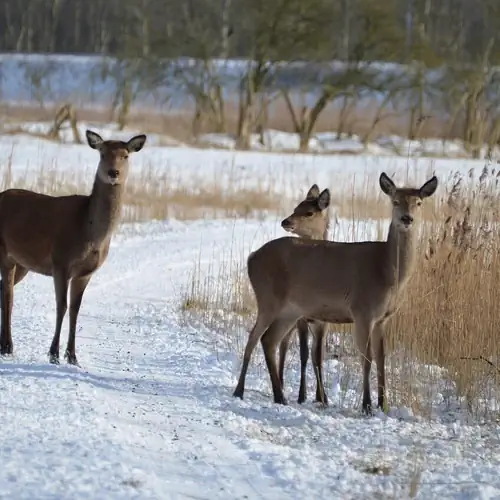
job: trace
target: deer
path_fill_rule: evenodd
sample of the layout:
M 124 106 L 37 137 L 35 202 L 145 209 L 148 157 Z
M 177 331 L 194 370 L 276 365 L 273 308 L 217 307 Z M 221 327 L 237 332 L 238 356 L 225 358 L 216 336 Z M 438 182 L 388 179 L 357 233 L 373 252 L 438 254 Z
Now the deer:
M 401 301 L 401 297 L 415 268 L 418 236 L 416 227 L 421 214 L 423 200 L 433 195 L 439 183 L 435 175 L 419 188 L 397 187 L 384 171 L 379 178 L 380 189 L 392 202 L 392 216 L 386 241 L 339 242 L 299 238 L 287 236 L 271 240 L 249 255 L 246 269 L 257 301 L 257 317 L 246 344 L 239 378 L 233 396 L 243 399 L 246 375 L 253 351 L 260 339 L 271 381 L 275 404 L 287 405 L 276 364 L 276 348 L 300 318 L 309 318 L 325 322 L 353 324 L 355 341 L 361 355 L 363 388 L 362 397 L 362 413 L 372 415 L 372 403 L 370 389 L 370 374 L 373 357 L 377 365 L 378 407 L 386 412 L 384 331 L 388 319 L 395 314 Z
M 69 365 L 78 365 L 75 346 L 77 319 L 85 290 L 93 274 L 102 266 L 108 255 L 111 239 L 120 219 L 124 190 L 129 168 L 129 154 L 141 151 L 146 141 L 146 134 L 135 135 L 127 143 L 120 140 L 105 140 L 95 132 L 87 129 L 86 134 L 88 145 L 99 152 L 100 158 L 90 195 L 52 196 L 22 189 L 8 189 L 0 193 L 0 253 L 1 297 L 0 355 L 9 355 L 13 353 L 13 344 L 11 332 L 11 319 L 15 286 L 30 272 L 52 277 L 54 284 L 56 304 L 56 318 L 55 331 L 48 354 L 52 364 L 59 364 L 60 338 L 62 323 L 67 311 L 67 295 L 70 288 L 69 323 L 69 332 L 65 357 Z
M 331 199 L 330 191 L 326 189 L 321 192 L 317 184 L 313 184 L 307 193 L 305 199 L 296 206 L 291 215 L 282 220 L 281 225 L 284 230 L 301 237 L 315 240 L 328 239 L 328 235 L 330 219 L 328 211 Z M 312 359 L 316 381 L 316 401 L 327 406 L 327 398 L 323 383 L 322 364 L 319 360 L 324 359 L 324 339 L 326 328 L 325 323 L 310 319 L 302 318 L 296 323 L 299 340 L 300 364 L 301 370 L 299 392 L 297 402 L 301 405 L 306 399 L 306 371 L 309 354 L 308 338 L 310 327 L 313 334 Z M 289 345 L 294 329 L 293 329 L 284 337 L 279 346 L 279 376 L 282 387 L 284 384 L 284 366 Z

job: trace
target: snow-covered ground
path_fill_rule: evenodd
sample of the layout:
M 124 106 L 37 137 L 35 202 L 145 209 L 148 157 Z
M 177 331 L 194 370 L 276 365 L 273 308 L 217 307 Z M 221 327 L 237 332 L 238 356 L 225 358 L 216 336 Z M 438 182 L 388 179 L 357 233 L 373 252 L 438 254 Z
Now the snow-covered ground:
M 309 141 L 308 152 L 323 154 L 367 154 L 384 156 L 466 158 L 470 156 L 461 141 L 444 141 L 437 139 L 410 140 L 397 136 L 381 136 L 372 141 L 364 142 L 359 136 L 343 134 L 339 136 L 336 132 L 320 132 L 313 135 Z M 250 149 L 258 151 L 289 152 L 298 152 L 300 145 L 300 139 L 298 134 L 269 129 L 263 133 L 263 142 L 258 134 L 252 134 L 250 140 Z M 236 149 L 236 138 L 226 134 L 217 134 L 213 133 L 200 136 L 199 143 L 224 149 Z M 481 153 L 482 158 L 487 154 L 487 147 L 483 147 Z M 499 148 L 494 148 L 492 154 L 497 156 L 500 152 Z
M 329 382 L 330 408 L 319 409 L 310 401 L 302 407 L 295 403 L 297 367 L 293 362 L 286 377 L 290 406 L 273 405 L 266 371 L 251 364 L 244 401 L 232 398 L 240 365 L 240 353 L 218 341 L 218 333 L 186 320 L 180 310 L 193 267 L 199 264 L 202 275 L 217 275 L 213 256 L 227 256 L 235 244 L 234 258 L 240 258 L 271 237 L 282 234 L 276 216 L 258 220 L 234 220 L 162 221 L 122 226 L 114 241 L 106 264 L 94 275 L 84 297 L 77 333 L 77 351 L 81 368 L 50 365 L 46 356 L 55 325 L 55 300 L 51 279 L 31 274 L 16 287 L 13 317 L 14 358 L 0 359 L 0 403 L 2 423 L 0 442 L 0 498 L 11 499 L 276 499 L 319 498 L 345 499 L 388 498 L 492 499 L 500 497 L 500 434 L 498 426 L 470 424 L 458 417 L 423 419 L 405 408 L 392 408 L 388 416 L 362 417 L 357 409 L 340 408 L 335 404 L 338 379 Z M 155 172 L 169 171 L 177 182 L 240 183 L 242 187 L 269 183 L 277 193 L 297 198 L 313 181 L 337 193 L 352 181 L 360 190 L 383 169 L 401 181 L 408 175 L 419 183 L 434 170 L 444 182 L 453 171 L 481 170 L 483 162 L 417 159 L 409 161 L 365 156 L 300 156 L 148 146 L 132 160 L 132 172 L 151 167 Z M 37 174 L 40 167 L 87 176 L 96 167 L 96 153 L 86 146 L 60 145 L 23 136 L 0 138 L 0 166 L 10 165 L 11 176 Z M 309 376 L 311 396 L 314 380 Z
M 312 405 L 280 407 L 271 403 L 270 394 L 250 390 L 260 386 L 259 372 L 253 370 L 244 402 L 231 397 L 239 367 L 237 354 L 214 352 L 212 333 L 183 325 L 179 317 L 180 291 L 205 238 L 210 238 L 210 246 L 220 251 L 235 239 L 261 234 L 264 223 L 216 221 L 185 223 L 152 223 L 123 229 L 115 241 L 107 263 L 93 279 L 85 297 L 79 323 L 77 348 L 82 369 L 49 365 L 46 356 L 55 321 L 52 280 L 32 274 L 17 287 L 13 321 L 15 356 L 0 363 L 0 387 L 3 427 L 0 442 L 0 497 L 21 499 L 174 498 L 279 498 L 406 498 L 416 480 L 419 498 L 496 498 L 500 493 L 498 470 L 500 466 L 499 435 L 496 428 L 430 422 L 416 418 L 378 417 L 367 419 L 354 413 L 344 414 L 333 409 L 321 410 Z
M 379 172 L 386 171 L 389 175 L 396 174 L 396 182 L 422 182 L 435 171 L 442 182 L 448 180 L 456 171 L 466 175 L 471 168 L 478 174 L 485 165 L 485 160 L 470 160 L 462 158 L 428 158 L 416 156 L 381 156 L 377 154 L 346 154 L 338 155 L 294 154 L 280 154 L 263 151 L 238 151 L 204 148 L 192 148 L 182 144 L 177 147 L 163 145 L 161 136 L 148 134 L 147 147 L 134 157 L 131 173 L 135 175 L 144 172 L 156 174 L 172 183 L 192 186 L 193 190 L 208 184 L 223 187 L 256 188 L 271 189 L 277 193 L 296 199 L 297 192 L 313 182 L 330 187 L 337 194 L 347 189 L 350 194 L 357 193 L 365 195 L 373 184 L 377 190 Z M 85 144 L 77 145 L 67 141 L 61 144 L 24 134 L 17 135 L 0 135 L 0 168 L 9 167 L 9 175 L 27 177 L 34 175 L 57 173 L 75 175 L 91 184 L 96 163 L 96 153 Z M 120 138 L 126 140 L 135 134 L 144 132 L 131 127 L 120 132 L 116 131 L 115 126 L 81 122 L 79 126 L 82 138 L 85 142 L 85 128 L 91 128 L 106 138 Z M 43 124 L 27 124 L 29 130 L 40 130 Z M 63 134 L 63 140 L 69 140 L 69 130 Z

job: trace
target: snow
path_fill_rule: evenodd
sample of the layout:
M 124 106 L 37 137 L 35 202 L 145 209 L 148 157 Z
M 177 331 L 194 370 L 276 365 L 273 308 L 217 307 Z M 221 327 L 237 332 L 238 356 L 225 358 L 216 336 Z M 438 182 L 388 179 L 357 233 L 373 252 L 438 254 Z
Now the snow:
M 309 373 L 309 400 L 303 407 L 295 403 L 299 366 L 292 361 L 286 376 L 290 406 L 273 405 L 268 377 L 258 352 L 250 367 L 244 401 L 232 398 L 241 362 L 241 349 L 233 346 L 247 338 L 245 332 L 218 332 L 186 319 L 180 310 L 194 265 L 199 265 L 203 277 L 217 276 L 228 255 L 243 262 L 246 254 L 270 238 L 284 234 L 278 224 L 280 216 L 257 219 L 177 221 L 173 220 L 121 225 L 106 262 L 92 279 L 84 297 L 77 330 L 77 354 L 82 368 L 49 365 L 47 355 L 55 323 L 55 303 L 52 280 L 32 273 L 16 287 L 13 315 L 14 356 L 0 359 L 0 397 L 3 435 L 0 439 L 0 498 L 31 499 L 198 499 L 409 498 L 414 483 L 417 498 L 499 498 L 500 436 L 498 425 L 469 423 L 459 412 L 446 416 L 439 410 L 428 420 L 403 407 L 391 408 L 389 414 L 365 418 L 359 413 L 359 378 L 350 382 L 346 391 L 338 360 L 328 360 L 330 406 L 324 410 L 311 402 L 313 379 Z M 289 155 L 148 146 L 133 158 L 132 173 L 147 169 L 169 175 L 173 182 L 198 185 L 216 182 L 223 187 L 269 185 L 276 193 L 296 198 L 314 181 L 334 194 L 352 185 L 355 192 L 364 193 L 367 185 L 382 170 L 421 182 L 433 169 L 444 182 L 456 171 L 482 170 L 483 162 L 418 158 L 409 162 L 398 157 Z M 0 141 L 0 165 L 10 164 L 12 177 L 38 175 L 39 168 L 90 177 L 96 163 L 96 153 L 86 146 L 60 145 L 27 136 L 1 136 Z M 339 239 L 353 234 L 348 221 L 340 221 Z M 362 220 L 359 231 L 376 233 L 375 224 Z M 95 130 L 111 134 L 112 130 L 104 127 Z
M 445 141 L 426 139 L 410 141 L 398 136 L 382 136 L 371 142 L 363 143 L 362 139 L 355 135 L 349 136 L 342 134 L 339 138 L 337 133 L 329 132 L 319 132 L 310 139 L 308 146 L 310 153 L 323 154 L 368 154 L 376 156 L 397 156 L 426 157 L 467 158 L 469 155 L 460 141 Z M 300 148 L 300 139 L 298 134 L 269 129 L 264 131 L 262 138 L 257 134 L 251 134 L 249 147 L 249 151 L 290 152 L 298 152 Z M 28 122 L 24 123 L 10 123 L 3 124 L 3 130 L 18 135 L 33 135 L 38 136 L 48 134 L 52 126 L 51 122 Z M 82 139 L 87 128 L 100 128 L 105 138 L 112 136 L 119 139 L 125 138 L 140 131 L 132 127 L 127 127 L 123 130 L 119 131 L 116 124 L 103 124 L 80 121 L 77 126 Z M 237 141 L 235 137 L 229 134 L 219 133 L 202 134 L 198 140 L 198 145 L 230 150 L 236 150 Z M 155 133 L 148 135 L 150 145 L 187 147 L 187 144 L 168 135 Z M 62 143 L 69 144 L 74 143 L 73 132 L 69 126 L 65 126 L 61 130 L 59 138 Z M 498 156 L 500 152 L 497 148 L 493 153 Z M 482 157 L 486 155 L 486 148 L 483 148 Z
M 296 498 L 307 493 L 311 497 L 358 498 L 379 493 L 405 497 L 415 470 L 420 471 L 419 498 L 483 498 L 500 493 L 498 435 L 494 428 L 425 422 L 418 419 L 377 416 L 369 420 L 333 409 L 321 410 L 308 403 L 303 409 L 294 403 L 285 408 L 272 404 L 269 392 L 264 396 L 249 389 L 244 402 L 232 399 L 239 361 L 234 353 L 214 353 L 211 333 L 182 326 L 178 318 L 179 288 L 198 254 L 203 232 L 218 250 L 244 235 L 261 233 L 263 223 L 269 231 L 275 222 L 198 222 L 148 224 L 127 232 L 126 226 L 115 240 L 107 263 L 94 277 L 87 292 L 80 317 L 77 347 L 82 369 L 48 365 L 46 355 L 54 321 L 52 281 L 33 274 L 17 286 L 13 325 L 16 354 L 14 360 L 3 360 L 0 366 L 3 421 L 0 479 L 1 492 L 8 498 Z M 387 475 L 368 474 L 366 469 L 387 469 Z
M 413 157 L 425 157 L 459 159 L 471 157 L 460 141 L 443 141 L 436 139 L 423 139 L 410 141 L 398 136 L 380 136 L 376 140 L 364 143 L 361 138 L 355 135 L 338 134 L 331 132 L 318 132 L 309 141 L 309 154 L 329 154 L 386 156 Z M 250 139 L 249 150 L 259 152 L 298 152 L 300 148 L 300 139 L 298 134 L 269 129 L 263 132 L 263 142 L 258 134 L 251 134 Z M 87 128 L 100 130 L 104 138 L 114 137 L 120 139 L 125 139 L 142 132 L 131 126 L 119 131 L 116 124 L 106 124 L 81 121 L 77 125 L 80 136 L 84 141 L 84 135 Z M 31 122 L 17 123 L 2 124 L 3 131 L 18 137 L 42 136 L 48 134 L 52 126 L 52 122 Z M 229 134 L 218 133 L 202 134 L 198 139 L 198 146 L 234 151 L 238 142 L 235 137 Z M 165 134 L 148 133 L 148 141 L 150 146 L 188 147 L 186 143 Z M 73 132 L 69 126 L 64 126 L 60 132 L 59 139 L 62 144 L 74 144 Z M 495 147 L 492 154 L 496 158 L 500 157 L 500 148 Z M 483 147 L 479 158 L 486 158 L 487 148 Z
M 444 141 L 436 139 L 422 139 L 410 140 L 397 136 L 381 136 L 372 141 L 364 142 L 359 136 L 343 134 L 339 137 L 337 133 L 329 132 L 319 132 L 312 136 L 308 145 L 309 153 L 328 154 L 366 154 L 382 156 L 468 158 L 470 155 L 460 141 Z M 277 152 L 299 152 L 300 142 L 298 134 L 269 129 L 263 132 L 263 142 L 258 134 L 252 134 L 250 138 L 250 149 Z M 236 149 L 236 138 L 228 134 L 219 133 L 203 134 L 199 139 L 200 144 L 232 150 Z M 497 146 L 492 152 L 497 158 L 500 154 L 500 150 Z M 486 156 L 487 148 L 483 147 L 480 155 L 481 159 Z
M 118 130 L 117 124 L 103 124 L 79 121 L 77 127 L 81 140 L 85 142 L 85 132 L 88 128 L 95 129 L 99 129 L 103 138 L 108 139 L 112 137 L 116 139 L 128 140 L 132 136 L 143 132 L 127 126 L 124 130 Z M 3 124 L 3 131 L 9 133 L 15 133 L 15 135 L 25 137 L 47 135 L 51 130 L 53 122 L 36 122 L 10 123 Z M 149 145 L 160 146 L 187 146 L 182 142 L 164 134 L 154 134 L 148 133 L 148 141 Z M 75 141 L 72 129 L 68 124 L 60 128 L 59 139 L 62 144 L 74 144 Z
M 173 147 L 159 146 L 154 135 L 148 135 L 147 148 L 134 157 L 131 173 L 134 177 L 146 174 L 167 180 L 170 186 L 192 186 L 193 192 L 205 186 L 215 185 L 227 190 L 263 188 L 295 200 L 298 192 L 314 182 L 329 187 L 335 195 L 346 191 L 361 196 L 378 183 L 378 175 L 383 171 L 396 176 L 401 182 L 424 182 L 434 171 L 441 182 L 449 182 L 455 171 L 465 175 L 472 169 L 477 178 L 485 164 L 484 160 L 433 158 L 363 155 L 270 154 L 265 151 L 229 151 L 217 149 L 193 148 L 185 146 Z M 72 175 L 91 186 L 97 154 L 85 144 L 79 145 L 68 143 L 59 144 L 45 139 L 22 135 L 0 135 L 0 170 L 8 167 L 11 178 L 36 179 L 41 175 Z M 83 132 L 87 125 L 105 138 L 116 137 L 127 139 L 142 131 L 130 128 L 116 135 L 113 126 L 83 123 L 82 128 L 82 138 L 85 142 Z
M 436 139 L 418 139 L 412 141 L 395 135 L 378 137 L 372 141 L 365 142 L 356 135 L 339 134 L 332 132 L 318 132 L 311 137 L 308 146 L 308 153 L 313 154 L 328 154 L 388 156 L 411 157 L 430 157 L 458 159 L 471 157 L 460 140 L 444 141 Z M 250 134 L 249 151 L 278 152 L 298 152 L 300 148 L 300 139 L 299 134 L 270 129 L 266 129 L 261 139 L 259 134 Z M 1 126 L 3 131 L 18 136 L 42 136 L 48 134 L 52 126 L 52 122 L 31 122 L 17 123 L 5 123 Z M 87 128 L 94 128 L 101 129 L 104 138 L 108 138 L 112 136 L 119 139 L 125 138 L 140 132 L 136 128 L 129 126 L 123 130 L 119 130 L 116 124 L 105 124 L 80 121 L 77 126 L 82 139 Z M 197 141 L 200 146 L 220 149 L 235 150 L 237 145 L 237 139 L 230 134 L 220 133 L 201 134 Z M 186 143 L 165 134 L 149 133 L 148 136 L 150 145 L 159 146 L 182 147 L 189 147 Z M 61 143 L 68 144 L 74 144 L 73 132 L 70 127 L 66 125 L 61 129 L 59 137 Z M 487 154 L 487 147 L 483 146 L 480 153 L 480 158 L 485 158 Z M 500 157 L 500 147 L 495 147 L 492 154 L 496 158 Z

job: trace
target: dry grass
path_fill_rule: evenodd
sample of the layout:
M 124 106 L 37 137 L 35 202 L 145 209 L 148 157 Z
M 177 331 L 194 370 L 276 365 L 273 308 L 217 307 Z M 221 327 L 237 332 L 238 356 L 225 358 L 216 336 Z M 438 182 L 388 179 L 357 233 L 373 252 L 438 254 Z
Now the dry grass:
M 131 172 L 127 182 L 122 221 L 127 222 L 137 222 L 175 218 L 181 220 L 260 217 L 275 214 L 281 216 L 290 213 L 296 200 L 290 198 L 286 195 L 278 195 L 273 186 L 279 186 L 285 193 L 300 192 L 305 186 L 301 184 L 308 181 L 299 172 L 280 169 L 267 172 L 249 187 L 239 171 L 234 166 L 222 166 L 214 171 L 212 177 L 193 173 L 192 177 L 181 176 L 174 168 L 146 166 L 139 173 Z M 94 167 L 68 170 L 58 167 L 57 163 L 28 165 L 23 172 L 13 171 L 11 161 L 0 164 L 0 189 L 15 188 L 24 188 L 51 195 L 64 195 L 90 192 L 95 172 Z M 332 204 L 335 208 L 336 216 L 350 220 L 351 239 L 360 232 L 356 221 L 368 219 L 383 222 L 387 216 L 387 205 L 380 196 L 373 197 L 373 187 L 378 182 L 375 176 L 367 176 L 361 188 L 354 189 L 353 180 L 343 175 L 341 179 L 332 178 L 328 185 L 335 186 L 332 196 Z M 435 206 L 431 204 L 426 209 L 425 215 L 428 220 L 434 216 Z M 382 237 L 383 225 L 378 224 L 378 232 Z M 334 238 L 338 237 L 334 228 Z
M 188 106 L 174 110 L 165 109 L 157 110 L 135 105 L 130 112 L 129 125 L 146 132 L 162 134 L 184 143 L 194 143 L 193 132 L 193 109 Z M 354 107 L 345 117 L 341 117 L 341 109 L 337 106 L 329 105 L 320 116 L 315 127 L 316 132 L 339 131 L 364 137 L 370 129 L 377 112 L 377 107 L 375 101 L 372 105 L 364 103 L 361 107 Z M 0 107 L 0 118 L 3 123 L 22 123 L 28 121 L 52 121 L 58 106 L 48 105 L 44 107 L 2 103 Z M 392 115 L 378 123 L 372 138 L 379 136 L 400 135 L 407 137 L 409 132 L 409 114 L 405 112 L 400 115 Z M 283 100 L 278 97 L 270 107 L 266 128 L 290 132 L 294 132 L 290 114 Z M 78 107 L 76 111 L 78 120 L 106 124 L 113 120 L 110 109 L 94 107 Z M 434 116 L 431 120 L 426 120 L 420 130 L 419 137 L 432 138 L 442 138 L 448 134 L 447 124 Z M 226 127 L 229 134 L 236 134 L 238 119 L 238 105 L 229 101 L 225 103 Z M 213 125 L 207 118 L 200 122 L 199 134 L 215 132 Z
M 229 187 L 222 187 L 217 175 L 212 181 L 206 179 L 202 182 L 197 178 L 182 181 L 168 170 L 164 169 L 145 168 L 138 174 L 131 174 L 127 182 L 122 218 L 122 222 L 139 222 L 172 218 L 180 220 L 193 220 L 203 218 L 247 218 L 282 212 L 285 200 L 275 195 L 265 184 L 258 184 L 253 188 L 246 188 L 229 174 Z M 0 190 L 11 188 L 24 188 L 51 195 L 65 195 L 77 193 L 90 193 L 96 169 L 83 169 L 69 172 L 43 165 L 34 169 L 28 168 L 21 174 L 13 175 L 10 162 L 0 166 Z
M 427 416 L 459 409 L 478 420 L 495 420 L 499 417 L 500 347 L 499 339 L 500 325 L 500 240 L 498 225 L 500 211 L 499 172 L 485 167 L 480 179 L 458 176 L 445 195 L 430 203 L 421 232 L 419 261 L 398 313 L 389 323 L 387 333 L 389 406 L 408 407 L 416 414 Z M 198 269 L 193 272 L 190 288 L 183 297 L 184 311 L 191 318 L 195 316 L 215 331 L 225 332 L 223 343 L 241 354 L 255 317 L 255 301 L 246 276 L 246 255 L 235 258 L 234 251 L 223 257 L 216 276 L 204 279 Z M 359 358 L 351 340 L 350 326 L 330 326 L 330 357 L 333 344 L 340 355 L 340 363 L 327 363 L 327 388 L 334 377 L 341 387 L 341 395 L 336 403 L 343 407 L 359 406 L 360 402 L 349 399 L 349 390 L 361 394 Z M 381 213 L 388 213 L 387 201 L 372 196 L 364 205 L 372 204 Z M 356 205 L 357 200 L 346 196 L 340 205 L 348 207 L 351 202 L 351 213 L 358 214 L 367 210 Z M 289 362 L 298 370 L 296 354 Z M 357 239 L 364 239 L 363 234 L 358 232 Z
M 128 182 L 125 200 L 125 220 L 141 221 L 155 219 L 160 221 L 171 217 L 182 220 L 191 220 L 203 218 L 245 218 L 259 216 L 263 214 L 278 213 L 282 210 L 283 201 L 274 195 L 270 188 L 259 184 L 253 188 L 247 188 L 235 181 L 224 187 L 216 179 L 212 181 L 204 180 L 201 184 L 198 179 L 186 182 L 173 178 L 170 172 L 163 170 L 159 171 L 153 168 L 144 170 L 138 175 L 132 175 Z
M 390 349 L 399 365 L 408 369 L 395 373 L 391 385 L 405 387 L 401 396 L 409 406 L 427 406 L 426 411 L 433 410 L 428 397 L 424 403 L 422 395 L 432 390 L 417 372 L 411 373 L 416 365 L 407 361 L 411 359 L 420 361 L 420 366 L 439 366 L 453 391 L 450 404 L 464 404 L 469 412 L 481 418 L 498 418 L 498 384 L 500 380 L 500 368 L 498 334 L 500 330 L 500 290 L 498 286 L 500 282 L 500 237 L 498 231 L 500 203 L 498 197 L 498 173 L 485 167 L 478 182 L 458 177 L 450 190 L 440 218 L 425 231 L 421 241 L 421 259 L 399 314 L 395 316 L 390 325 L 388 335 Z M 430 376 L 433 370 L 428 369 L 424 375 Z
M 374 175 L 366 175 L 363 179 L 362 185 L 355 188 L 355 178 L 332 178 L 328 185 L 336 188 L 332 190 L 331 203 L 335 210 L 337 217 L 348 219 L 354 224 L 361 220 L 368 220 L 375 221 L 386 220 L 389 214 L 390 208 L 387 203 L 386 197 L 378 188 L 378 176 Z M 434 197 L 426 201 L 423 207 L 423 219 L 427 221 L 435 220 L 440 211 L 440 207 L 444 201 L 442 197 Z M 410 184 L 416 183 L 407 171 L 406 178 L 398 181 L 400 182 Z M 433 175 L 433 163 L 429 163 L 430 167 L 427 173 L 427 179 Z M 359 238 L 360 233 L 357 233 Z

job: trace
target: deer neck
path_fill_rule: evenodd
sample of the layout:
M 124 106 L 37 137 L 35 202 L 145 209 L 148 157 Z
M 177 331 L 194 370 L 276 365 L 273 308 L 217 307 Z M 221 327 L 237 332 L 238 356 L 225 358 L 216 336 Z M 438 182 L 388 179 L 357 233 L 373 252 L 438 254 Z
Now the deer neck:
M 415 227 L 405 232 L 400 231 L 391 223 L 388 236 L 386 248 L 386 257 L 387 261 L 386 270 L 388 282 L 392 285 L 402 288 L 406 283 L 411 275 L 415 265 L 416 249 L 417 238 Z
M 89 201 L 88 225 L 87 227 L 89 239 L 94 246 L 99 247 L 102 243 L 110 238 L 120 218 L 122 202 L 122 197 L 124 188 L 123 184 L 113 185 L 104 182 L 96 175 Z
M 322 239 L 324 240 L 328 240 L 330 224 L 330 218 L 331 217 L 327 216 L 325 221 L 325 225 L 324 230 L 322 235 Z
M 330 220 L 328 216 L 325 220 L 325 224 L 324 228 L 322 232 L 318 231 L 317 233 L 313 233 L 309 238 L 313 240 L 326 240 L 328 239 Z

